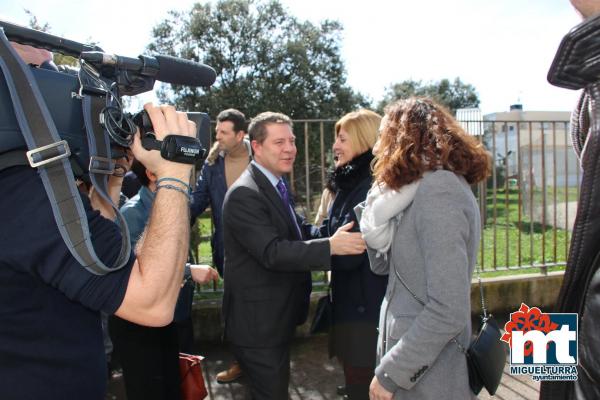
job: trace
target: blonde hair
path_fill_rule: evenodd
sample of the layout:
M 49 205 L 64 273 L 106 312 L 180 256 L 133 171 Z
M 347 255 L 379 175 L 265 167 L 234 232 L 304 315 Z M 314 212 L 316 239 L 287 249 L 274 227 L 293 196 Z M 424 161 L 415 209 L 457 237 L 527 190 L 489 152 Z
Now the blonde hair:
M 358 154 L 362 154 L 372 148 L 377 138 L 377 134 L 382 117 L 378 114 L 368 109 L 361 109 L 344 115 L 335 125 L 335 136 L 337 137 L 341 129 L 344 129 L 348 134 L 352 150 Z
M 221 152 L 219 148 L 219 142 L 215 141 L 212 146 L 206 159 L 206 161 L 209 165 L 213 165 Z

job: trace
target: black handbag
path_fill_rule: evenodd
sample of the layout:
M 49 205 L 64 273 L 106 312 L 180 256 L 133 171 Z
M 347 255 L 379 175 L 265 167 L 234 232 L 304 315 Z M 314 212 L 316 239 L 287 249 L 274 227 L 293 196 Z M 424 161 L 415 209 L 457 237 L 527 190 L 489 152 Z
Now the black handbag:
M 492 315 L 482 316 L 482 324 L 476 337 L 474 338 L 466 352 L 470 387 L 474 394 L 478 394 L 484 386 L 490 395 L 494 395 L 499 385 L 502 375 L 506 360 L 506 353 L 505 346 L 501 341 L 501 332 L 495 320 Z
M 494 395 L 500 383 L 506 361 L 507 353 L 506 344 L 500 340 L 502 334 L 498 325 L 492 315 L 487 313 L 485 304 L 483 286 L 479 271 L 477 267 L 477 275 L 479 287 L 482 311 L 480 328 L 476 336 L 471 342 L 469 347 L 466 352 L 470 388 L 476 396 L 484 386 L 490 395 Z M 454 339 L 457 344 L 461 348 L 460 344 Z
M 310 334 L 323 333 L 328 332 L 332 324 L 333 313 L 330 289 L 328 288 L 327 294 L 321 297 L 317 302 L 317 304 L 314 317 L 313 318 L 310 329 Z
M 501 336 L 500 330 L 495 320 L 491 314 L 487 314 L 484 299 L 482 282 L 477 269 L 482 307 L 482 322 L 479 330 L 477 334 L 470 344 L 467 350 L 454 337 L 452 340 L 466 356 L 469 381 L 469 385 L 473 393 L 477 395 L 484 386 L 490 395 L 494 395 L 499 385 L 503 372 L 506 361 L 507 350 L 504 343 L 500 340 Z M 393 268 L 396 276 L 407 290 L 417 302 L 424 306 L 425 304 L 407 285 L 398 272 L 394 264 Z

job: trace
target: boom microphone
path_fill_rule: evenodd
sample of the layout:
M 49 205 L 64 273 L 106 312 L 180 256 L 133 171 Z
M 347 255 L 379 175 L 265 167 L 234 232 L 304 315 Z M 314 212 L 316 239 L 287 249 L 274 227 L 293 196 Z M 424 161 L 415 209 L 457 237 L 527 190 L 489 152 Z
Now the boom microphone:
M 157 55 L 156 58 L 160 67 L 155 79 L 164 82 L 180 85 L 209 87 L 216 81 L 216 71 L 211 67 L 203 64 L 180 58 L 162 55 Z
M 180 58 L 163 55 L 157 55 L 156 57 L 140 55 L 138 58 L 133 58 L 108 54 L 96 51 L 81 52 L 80 57 L 87 62 L 99 67 L 112 67 L 128 71 L 132 71 L 144 76 L 164 82 L 178 85 L 210 87 L 216 79 L 216 71 L 211 67 L 203 64 Z

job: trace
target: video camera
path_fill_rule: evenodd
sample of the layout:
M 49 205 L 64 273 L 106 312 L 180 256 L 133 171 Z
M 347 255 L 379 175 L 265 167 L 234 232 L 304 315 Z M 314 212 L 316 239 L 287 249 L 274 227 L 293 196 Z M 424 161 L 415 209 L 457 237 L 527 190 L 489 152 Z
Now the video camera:
M 150 120 L 144 111 L 131 116 L 123 110 L 121 96 L 138 94 L 151 90 L 156 80 L 179 85 L 198 86 L 210 86 L 216 78 L 215 70 L 205 65 L 169 56 L 142 56 L 131 58 L 105 54 L 99 47 L 86 45 L 41 32 L 0 21 L 0 171 L 17 165 L 27 165 L 36 168 L 49 200 L 56 225 L 65 244 L 74 258 L 91 273 L 102 276 L 126 266 L 131 252 L 127 223 L 110 197 L 108 189 L 108 176 L 115 174 L 115 164 L 112 160 L 125 155 L 136 131 L 140 127 L 142 146 L 150 150 L 160 150 L 162 157 L 177 162 L 195 164 L 202 158 L 205 152 L 198 138 L 168 134 L 161 142 L 155 138 Z M 81 195 L 73 176 L 93 185 L 97 193 L 109 203 L 115 212 L 121 235 L 121 247 L 117 258 L 112 265 L 105 265 L 95 252 Z M 27 67 L 9 41 L 57 52 L 78 58 L 79 70 L 53 70 Z M 208 137 L 209 119 L 206 114 L 194 113 L 189 116 L 196 122 L 199 134 Z
M 144 110 L 134 115 L 124 112 L 120 96 L 135 95 L 152 90 L 156 80 L 172 84 L 205 87 L 212 85 L 217 75 L 211 67 L 198 63 L 170 56 L 142 56 L 132 58 L 105 54 L 100 47 L 83 44 L 31 29 L 1 21 L 0 24 L 9 40 L 75 57 L 79 60 L 79 70 L 71 69 L 53 70 L 33 67 L 31 71 L 60 136 L 68 145 L 74 175 L 84 180 L 92 166 L 87 137 L 89 131 L 84 116 L 82 100 L 86 95 L 100 100 L 101 106 L 92 109 L 92 119 L 100 122 L 101 128 L 110 139 L 112 158 L 120 156 L 131 143 L 138 126 L 142 134 L 142 145 L 147 149 L 160 150 L 163 158 L 183 163 L 199 164 L 206 152 L 199 139 L 209 137 L 210 121 L 206 113 L 188 113 L 188 117 L 196 123 L 198 129 L 196 138 L 169 134 L 163 141 L 157 141 L 153 134 L 150 121 Z M 19 127 L 5 77 L 0 70 L 0 155 L 16 149 L 26 149 L 26 144 Z

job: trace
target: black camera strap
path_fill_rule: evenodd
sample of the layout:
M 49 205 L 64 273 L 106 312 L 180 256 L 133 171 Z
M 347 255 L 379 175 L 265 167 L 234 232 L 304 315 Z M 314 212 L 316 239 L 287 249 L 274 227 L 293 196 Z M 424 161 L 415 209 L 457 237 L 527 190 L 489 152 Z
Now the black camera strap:
M 58 229 L 69 250 L 76 260 L 90 272 L 97 275 L 103 275 L 121 268 L 127 264 L 130 254 L 130 242 L 126 223 L 117 211 L 121 223 L 122 245 L 119 257 L 115 263 L 117 267 L 109 268 L 99 259 L 94 250 L 84 207 L 74 180 L 69 158 L 70 152 L 67 142 L 61 139 L 59 135 L 35 80 L 29 68 L 22 60 L 10 44 L 2 28 L 0 28 L 0 66 L 5 77 L 20 129 L 29 150 L 26 154 L 30 167 L 37 168 L 47 193 Z M 106 173 L 96 188 L 101 196 L 111 202 L 106 189 L 107 178 Z M 112 164 L 109 159 L 108 167 L 103 170 L 112 170 Z M 110 153 L 106 153 L 107 160 Z M 94 138 L 94 142 L 99 142 Z

